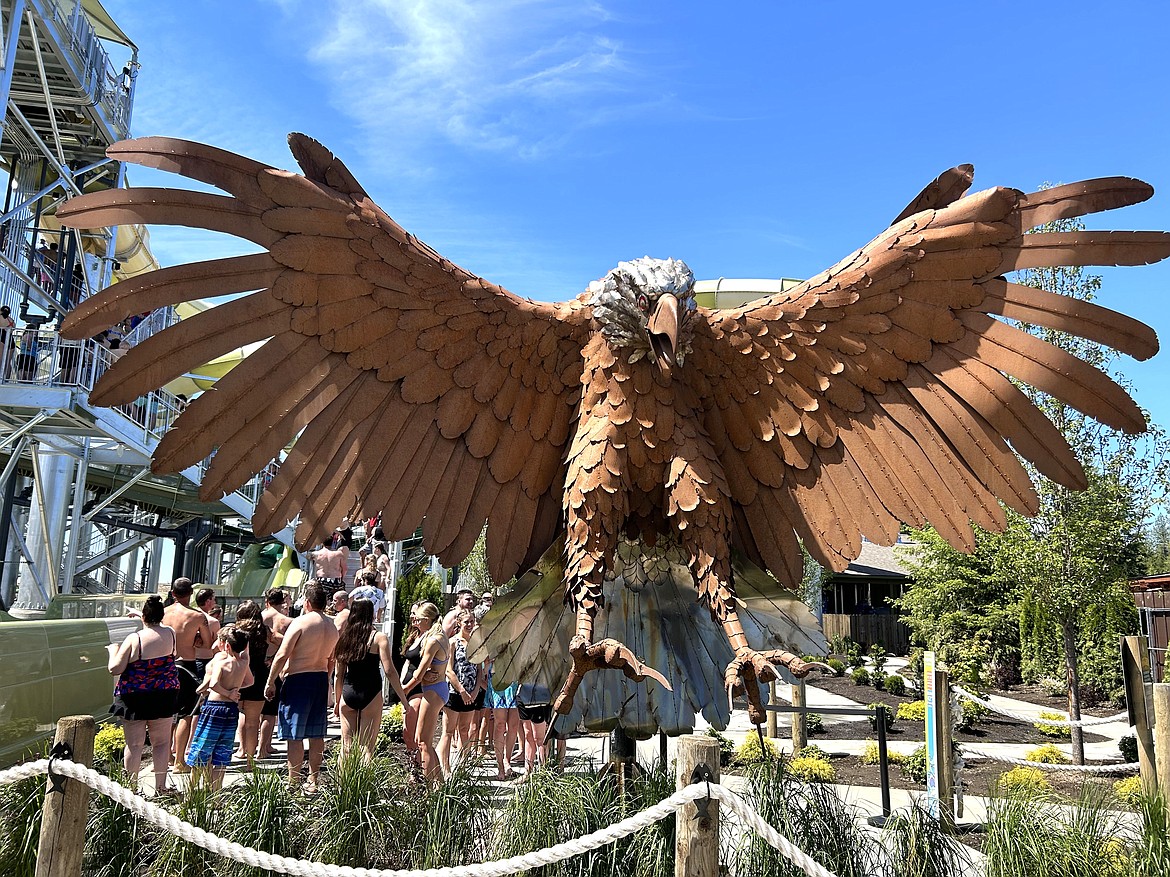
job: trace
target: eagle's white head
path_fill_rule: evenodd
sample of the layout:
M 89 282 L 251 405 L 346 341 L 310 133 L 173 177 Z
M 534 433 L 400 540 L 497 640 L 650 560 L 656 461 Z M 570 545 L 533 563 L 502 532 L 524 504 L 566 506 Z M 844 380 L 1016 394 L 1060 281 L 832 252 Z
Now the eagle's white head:
M 667 373 L 676 363 L 681 365 L 690 347 L 689 317 L 696 309 L 693 273 L 683 261 L 672 259 L 661 260 L 647 257 L 621 262 L 603 278 L 589 283 L 588 301 L 605 337 L 611 346 L 632 349 L 628 360 L 631 364 L 646 355 Z

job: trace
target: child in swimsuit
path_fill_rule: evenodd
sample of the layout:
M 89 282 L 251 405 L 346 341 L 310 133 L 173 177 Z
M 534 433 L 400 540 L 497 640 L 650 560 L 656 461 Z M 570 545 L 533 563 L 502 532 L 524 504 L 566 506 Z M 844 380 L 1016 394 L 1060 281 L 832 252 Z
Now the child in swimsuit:
M 248 634 L 232 625 L 220 629 L 216 644 L 217 652 L 208 665 L 204 681 L 199 688 L 200 694 L 207 692 L 207 700 L 200 712 L 198 722 L 186 754 L 186 762 L 191 768 L 210 769 L 209 781 L 211 788 L 221 788 L 226 768 L 229 764 L 238 725 L 240 690 L 254 682 L 247 660 L 243 657 L 248 645 Z

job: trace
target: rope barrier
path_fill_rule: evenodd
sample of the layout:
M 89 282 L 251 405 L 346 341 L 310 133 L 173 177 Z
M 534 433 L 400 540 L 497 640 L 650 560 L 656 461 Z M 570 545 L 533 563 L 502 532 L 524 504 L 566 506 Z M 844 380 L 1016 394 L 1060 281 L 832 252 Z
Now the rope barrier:
M 1139 763 L 1127 763 L 1096 765 L 1053 764 L 995 755 L 981 751 L 964 747 L 961 751 L 965 757 L 975 757 L 1013 765 L 1030 767 L 1057 772 L 1074 772 L 1098 774 L 1125 773 L 1132 773 L 1139 769 Z
M 951 688 L 960 695 L 985 706 L 991 711 L 1007 717 L 1030 723 L 1040 723 L 1065 727 L 1082 727 L 1107 724 L 1122 721 L 1128 722 L 1128 712 L 1122 712 L 1113 716 L 1107 717 L 1078 720 L 1051 718 L 1041 718 L 1037 716 L 1014 711 L 993 705 L 983 696 L 974 694 L 957 685 L 952 683 Z
M 576 839 L 564 842 L 535 852 L 477 865 L 420 870 L 370 869 L 313 862 L 272 854 L 235 843 L 190 824 L 92 769 L 64 759 L 39 759 L 0 772 L 0 786 L 48 772 L 51 763 L 54 772 L 73 778 L 109 798 L 139 817 L 188 842 L 241 864 L 300 877 L 499 877 L 555 863 L 609 844 L 660 821 L 689 803 L 704 798 L 712 798 L 725 805 L 790 861 L 811 877 L 836 877 L 783 836 L 760 816 L 745 800 L 724 786 L 698 783 L 687 786 L 660 802 L 618 823 Z

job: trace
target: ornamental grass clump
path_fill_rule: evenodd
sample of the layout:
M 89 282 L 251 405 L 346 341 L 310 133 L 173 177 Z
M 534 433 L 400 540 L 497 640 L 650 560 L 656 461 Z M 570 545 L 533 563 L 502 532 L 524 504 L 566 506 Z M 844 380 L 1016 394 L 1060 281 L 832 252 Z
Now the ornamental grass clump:
M 46 781 L 43 776 L 35 776 L 0 787 L 0 818 L 3 828 L 0 832 L 0 875 L 7 877 L 34 877 Z
M 545 769 L 537 771 L 518 787 L 504 803 L 498 818 L 490 855 L 492 859 L 516 856 L 579 837 L 619 821 L 669 796 L 674 791 L 673 780 L 662 768 L 655 768 L 642 776 L 629 779 L 624 785 L 624 797 L 616 777 L 591 774 L 564 774 Z M 525 872 L 533 877 L 609 877 L 613 874 L 644 874 L 648 877 L 670 877 L 674 871 L 674 845 L 673 820 L 668 819 L 618 842 L 563 861 Z
M 1050 737 L 1062 739 L 1067 739 L 1071 737 L 1071 729 L 1068 725 L 1053 724 L 1042 721 L 1033 722 L 1034 727 L 1043 734 Z M 1064 715 L 1051 711 L 1041 711 L 1038 715 L 1041 720 L 1067 720 Z
M 1024 875 L 1042 875 L 1050 877 L 1125 877 L 1167 873 L 1163 871 L 1131 870 L 1132 847 L 1122 812 L 1114 809 L 1109 795 L 1098 787 L 1086 783 L 1075 803 L 1056 806 L 1052 797 L 1045 794 L 999 792 L 990 800 L 982 849 L 985 859 L 985 877 L 1020 877 Z
M 426 796 L 420 794 L 406 795 L 401 766 L 393 760 L 382 758 L 366 759 L 357 746 L 332 761 L 323 783 L 306 812 L 306 858 L 330 864 L 380 868 L 410 867 L 407 853 L 418 834 L 418 818 L 411 804 Z
M 158 854 L 147 872 L 151 877 L 220 877 L 217 871 L 222 868 L 223 861 L 219 856 L 166 831 L 162 836 Z M 171 811 L 178 818 L 206 831 L 220 834 L 220 818 L 224 813 L 221 793 L 211 788 L 205 779 L 197 779 L 197 774 L 193 773 L 191 782 L 181 800 Z
M 885 824 L 883 834 L 884 845 L 889 852 L 887 877 L 960 877 L 967 874 L 972 862 L 968 848 L 944 830 L 940 821 L 932 816 L 921 806 L 916 803 L 903 810 L 896 811 Z
M 237 782 L 226 787 L 222 796 L 224 811 L 230 815 L 223 825 L 224 834 L 229 840 L 277 855 L 299 858 L 303 856 L 307 840 L 306 813 L 300 806 L 295 792 L 289 788 L 285 771 L 256 769 Z M 238 864 L 232 872 L 233 877 L 267 877 L 269 871 Z
M 492 818 L 493 792 L 489 783 L 476 777 L 469 761 L 465 761 L 448 778 L 425 795 L 418 795 L 425 800 L 419 821 L 421 830 L 411 846 L 413 867 L 419 869 L 466 866 L 484 861 L 487 857 Z
M 95 792 L 91 794 L 85 838 L 83 873 L 89 877 L 137 877 L 146 872 L 148 864 L 158 855 L 161 831 L 156 827 L 126 810 L 107 796 Z M 132 788 L 119 760 L 108 767 L 107 772 L 111 779 L 123 786 Z
M 778 759 L 760 763 L 749 770 L 745 797 L 769 824 L 824 867 L 840 877 L 863 877 L 880 872 L 880 845 L 874 844 L 859 825 L 855 813 L 840 797 L 832 786 L 816 782 L 808 783 L 797 780 L 789 771 L 791 762 Z M 733 852 L 730 872 L 755 877 L 793 877 L 804 874 L 753 831 L 739 834 L 740 844 Z

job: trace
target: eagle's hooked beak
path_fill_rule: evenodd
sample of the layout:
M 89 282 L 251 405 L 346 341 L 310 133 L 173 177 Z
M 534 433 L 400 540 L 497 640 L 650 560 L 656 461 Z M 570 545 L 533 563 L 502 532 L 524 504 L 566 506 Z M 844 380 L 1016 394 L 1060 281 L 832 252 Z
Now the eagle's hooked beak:
M 661 370 L 667 374 L 675 364 L 680 320 L 678 299 L 672 294 L 664 293 L 659 296 L 655 309 L 648 322 L 648 332 L 652 351 Z

